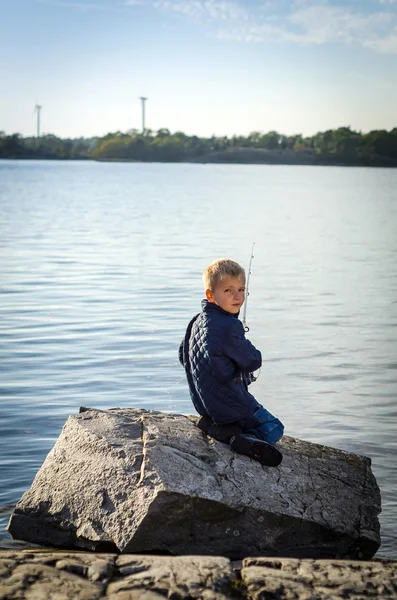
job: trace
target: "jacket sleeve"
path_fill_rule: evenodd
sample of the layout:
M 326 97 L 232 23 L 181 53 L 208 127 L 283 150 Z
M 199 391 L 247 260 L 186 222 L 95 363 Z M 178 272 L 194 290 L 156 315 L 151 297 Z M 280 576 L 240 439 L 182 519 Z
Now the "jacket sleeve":
M 187 352 L 188 348 L 188 341 L 190 337 L 193 325 L 200 313 L 198 313 L 193 317 L 189 323 L 184 337 L 181 342 L 179 346 L 178 355 L 180 364 L 185 367 L 185 353 Z
M 229 331 L 225 341 L 225 354 L 235 363 L 242 373 L 249 373 L 258 369 L 261 367 L 262 361 L 261 352 L 255 348 L 249 340 L 245 338 L 245 334 L 241 322 L 236 319 Z
M 184 339 L 182 339 L 181 344 L 180 342 L 178 353 L 179 361 L 182 366 L 184 366 L 183 355 L 183 351 Z

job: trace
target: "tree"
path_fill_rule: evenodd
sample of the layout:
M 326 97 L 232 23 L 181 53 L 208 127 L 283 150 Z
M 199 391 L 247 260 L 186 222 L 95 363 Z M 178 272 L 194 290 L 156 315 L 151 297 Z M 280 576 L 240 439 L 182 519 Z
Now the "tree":
M 182 161 L 204 156 L 213 152 L 218 152 L 218 160 L 225 162 L 240 162 L 241 154 L 232 149 L 247 148 L 254 150 L 243 155 L 249 155 L 253 161 L 261 162 L 263 154 L 255 152 L 256 148 L 275 152 L 286 150 L 292 152 L 288 162 L 303 162 L 300 153 L 315 153 L 316 162 L 322 164 L 334 164 L 397 165 L 397 128 L 393 128 L 390 132 L 383 130 L 375 130 L 365 134 L 353 130 L 349 127 L 341 127 L 334 130 L 327 130 L 308 137 L 297 134 L 289 136 L 273 131 L 266 132 L 252 131 L 248 136 L 234 135 L 230 138 L 226 136 L 212 136 L 208 138 L 187 135 L 179 130 L 172 135 L 168 129 L 162 128 L 155 133 L 149 129 L 143 134 L 131 129 L 126 133 L 119 131 L 109 133 L 101 138 L 62 139 L 50 133 L 39 138 L 34 137 L 23 138 L 18 134 L 7 135 L 0 131 L 0 158 L 41 158 L 70 159 L 95 158 L 146 161 Z M 314 160 L 305 158 L 306 163 Z
M 24 147 L 22 137 L 18 134 L 11 134 L 13 135 L 1 137 L 0 146 L 0 156 L 10 158 L 15 158 L 23 155 Z
M 160 128 L 157 132 L 157 136 L 160 137 L 166 137 L 171 135 L 169 129 L 165 128 Z

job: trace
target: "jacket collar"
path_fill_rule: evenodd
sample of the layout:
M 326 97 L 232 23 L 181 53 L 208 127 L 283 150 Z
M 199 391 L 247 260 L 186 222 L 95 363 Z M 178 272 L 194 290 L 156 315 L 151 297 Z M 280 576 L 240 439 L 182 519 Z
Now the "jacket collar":
M 202 310 L 207 313 L 212 312 L 219 312 L 231 317 L 238 318 L 239 314 L 239 312 L 234 314 L 224 310 L 218 305 L 214 303 L 210 302 L 206 299 L 201 300 Z

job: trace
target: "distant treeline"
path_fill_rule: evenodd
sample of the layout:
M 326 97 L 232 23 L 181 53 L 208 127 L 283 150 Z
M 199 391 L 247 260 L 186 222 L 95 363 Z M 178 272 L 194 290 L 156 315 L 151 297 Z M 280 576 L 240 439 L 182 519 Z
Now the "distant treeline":
M 289 136 L 273 131 L 267 133 L 253 132 L 247 136 L 217 137 L 203 138 L 196 136 L 188 136 L 181 132 L 172 133 L 167 129 L 161 129 L 156 132 L 150 130 L 140 133 L 136 130 L 112 133 L 100 138 L 61 139 L 53 135 L 44 135 L 39 138 L 34 137 L 24 138 L 18 134 L 8 135 L 0 132 L 0 158 L 71 159 L 84 159 L 155 162 L 214 162 L 237 163 L 307 164 L 385 166 L 397 166 L 397 127 L 389 131 L 377 130 L 364 134 L 354 131 L 347 126 L 318 133 L 310 137 L 304 137 L 300 134 Z

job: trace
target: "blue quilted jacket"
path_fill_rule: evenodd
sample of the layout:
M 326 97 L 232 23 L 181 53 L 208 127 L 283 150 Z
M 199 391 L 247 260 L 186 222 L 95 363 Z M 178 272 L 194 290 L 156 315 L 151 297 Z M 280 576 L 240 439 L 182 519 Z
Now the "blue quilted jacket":
M 200 415 L 204 416 L 208 415 L 217 425 L 230 423 L 252 415 L 260 405 L 248 390 L 247 375 L 261 366 L 261 353 L 246 339 L 243 326 L 237 316 L 225 311 L 216 304 L 202 300 L 202 311 L 191 320 L 179 348 L 179 360 L 185 369 L 191 397 L 195 408 Z

